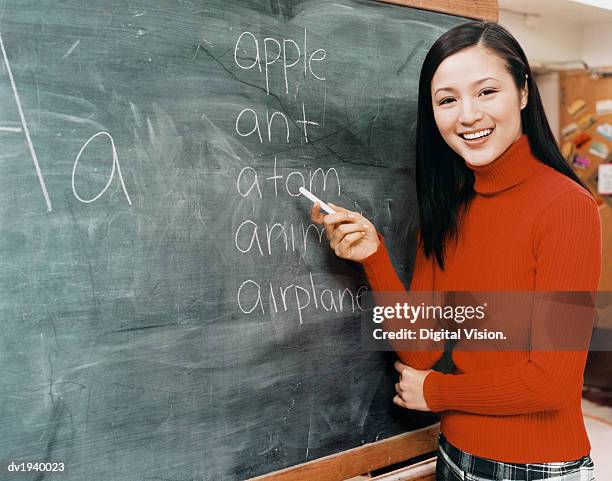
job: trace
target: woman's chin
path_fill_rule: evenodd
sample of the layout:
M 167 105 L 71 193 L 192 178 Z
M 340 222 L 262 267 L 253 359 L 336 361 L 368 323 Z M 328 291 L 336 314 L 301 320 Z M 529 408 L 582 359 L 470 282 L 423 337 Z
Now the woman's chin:
M 483 161 L 466 161 L 467 164 L 473 167 L 482 167 L 487 165 L 491 163 L 492 162 L 492 158 L 491 160 Z
M 471 166 L 476 167 L 484 166 L 490 164 L 494 159 L 495 161 L 495 156 L 491 155 L 487 155 L 487 153 L 483 152 L 479 155 L 475 155 L 472 153 L 464 155 L 463 157 L 466 163 Z

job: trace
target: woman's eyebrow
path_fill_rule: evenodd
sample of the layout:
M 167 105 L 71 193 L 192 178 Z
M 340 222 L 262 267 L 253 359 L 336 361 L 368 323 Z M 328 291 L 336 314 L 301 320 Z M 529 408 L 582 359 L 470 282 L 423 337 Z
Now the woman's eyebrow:
M 475 86 L 490 80 L 498 81 L 496 78 L 492 77 L 487 77 L 480 79 L 471 84 Z M 452 87 L 445 87 L 447 86 L 439 88 L 434 92 L 434 97 L 438 92 L 443 91 L 452 91 L 456 90 Z

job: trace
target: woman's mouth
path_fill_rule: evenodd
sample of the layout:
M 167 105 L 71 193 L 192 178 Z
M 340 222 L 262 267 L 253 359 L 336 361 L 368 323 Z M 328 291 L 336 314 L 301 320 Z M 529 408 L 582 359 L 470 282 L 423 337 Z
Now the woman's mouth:
M 485 142 L 488 137 L 492 133 L 494 129 L 483 129 L 481 130 L 472 132 L 459 134 L 459 135 L 466 143 L 471 144 L 479 144 Z

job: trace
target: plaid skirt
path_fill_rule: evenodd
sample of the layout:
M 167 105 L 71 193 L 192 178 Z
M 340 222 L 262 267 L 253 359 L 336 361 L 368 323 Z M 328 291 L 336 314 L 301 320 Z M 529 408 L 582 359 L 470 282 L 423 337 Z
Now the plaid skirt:
M 594 465 L 589 455 L 575 461 L 543 463 L 521 464 L 500 462 L 475 456 L 459 449 L 449 443 L 444 436 L 440 434 L 436 471 L 436 481 L 528 481 L 543 480 L 566 481 L 594 481 Z

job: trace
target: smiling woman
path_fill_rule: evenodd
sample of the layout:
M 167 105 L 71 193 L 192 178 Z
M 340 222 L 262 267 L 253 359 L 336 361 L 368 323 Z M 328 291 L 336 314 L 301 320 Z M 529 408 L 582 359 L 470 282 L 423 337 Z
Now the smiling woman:
M 494 23 L 472 22 L 452 28 L 434 43 L 424 61 L 420 75 L 416 148 L 416 174 L 420 227 L 411 291 L 597 291 L 601 267 L 601 228 L 596 202 L 560 154 L 545 116 L 538 91 L 523 49 L 505 29 Z M 441 424 L 436 480 L 478 479 L 484 481 L 554 479 L 558 481 L 593 480 L 593 464 L 581 409 L 581 391 L 586 352 L 541 350 L 496 352 L 464 351 L 460 339 L 453 349 L 454 372 L 448 375 L 431 369 L 444 352 L 438 343 L 419 340 L 411 351 L 399 351 L 396 368 L 400 375 L 394 402 L 405 408 L 440 412 Z M 336 213 L 323 215 L 316 204 L 312 211 L 312 221 L 325 225 L 325 232 L 337 256 L 362 263 L 372 290 L 383 300 L 383 293 L 406 291 L 392 265 L 383 240 L 369 220 L 340 206 L 332 206 Z M 546 306 L 533 302 L 530 318 L 517 319 L 531 334 L 540 321 L 549 322 Z M 551 332 L 556 332 L 563 313 L 555 313 Z M 440 324 L 425 326 L 435 330 L 444 327 Z
M 461 51 L 443 61 L 438 68 L 433 78 L 431 86 L 435 121 L 439 131 L 446 143 L 470 165 L 486 165 L 501 155 L 510 145 L 521 137 L 522 133 L 520 110 L 526 106 L 528 90 L 527 83 L 519 90 L 515 85 L 512 77 L 501 58 L 482 46 L 475 46 Z

